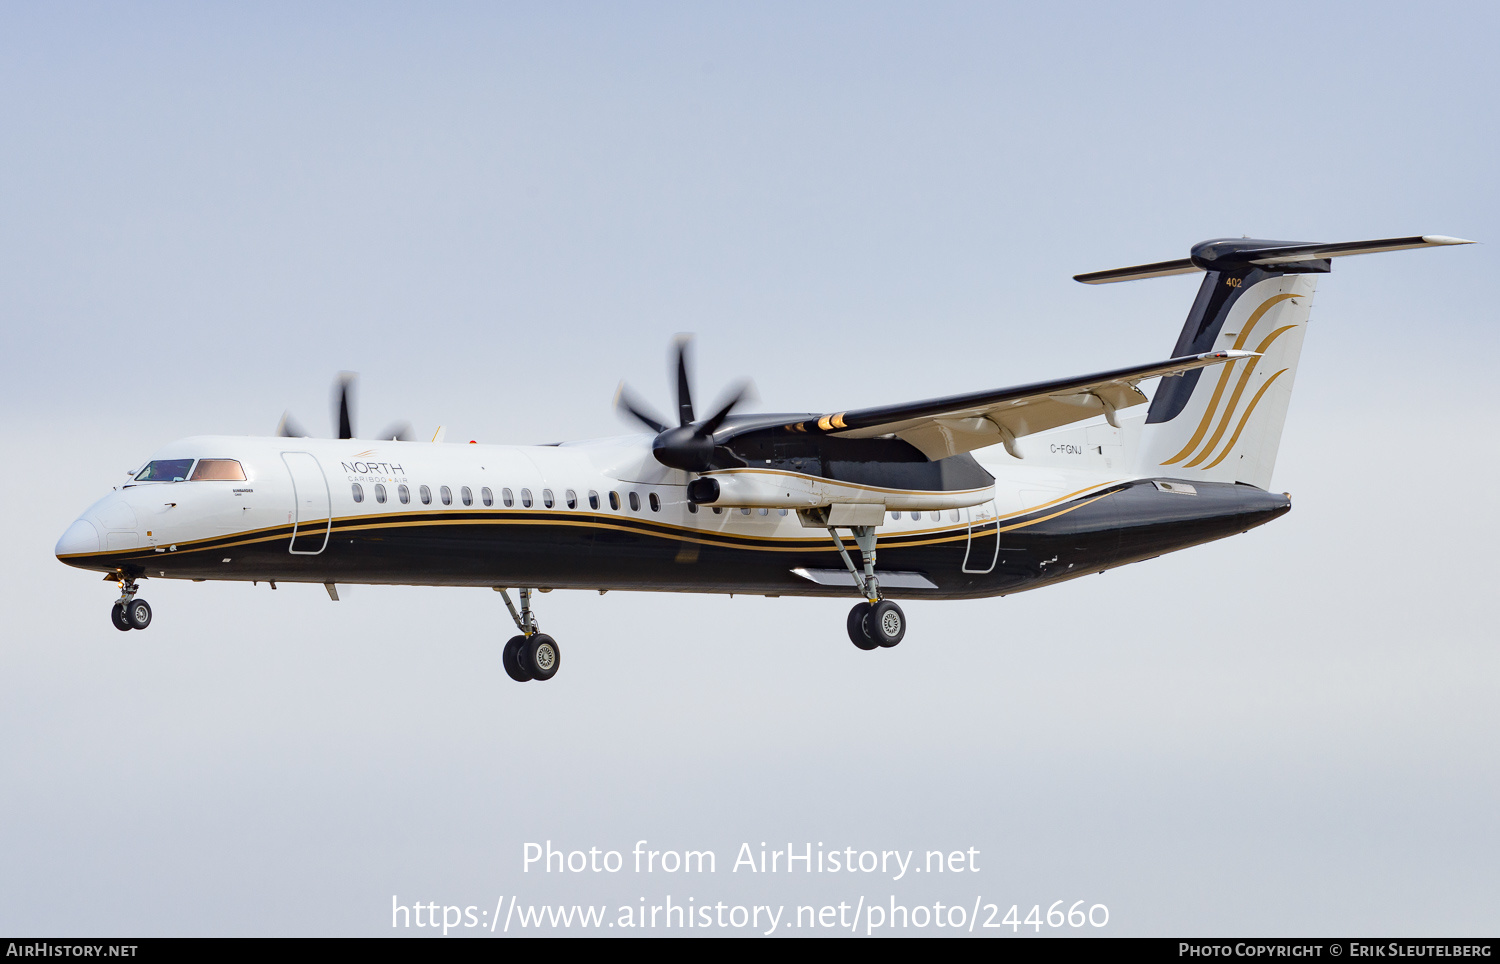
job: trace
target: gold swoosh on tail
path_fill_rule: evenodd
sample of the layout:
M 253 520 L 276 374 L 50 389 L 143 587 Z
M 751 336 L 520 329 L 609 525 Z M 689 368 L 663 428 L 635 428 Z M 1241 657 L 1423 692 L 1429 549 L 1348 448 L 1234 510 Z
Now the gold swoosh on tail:
M 1174 464 L 1192 453 L 1203 438 L 1217 411 L 1217 406 L 1230 379 L 1232 369 L 1237 362 L 1230 362 L 1223 365 L 1219 382 L 1199 425 L 1190 440 L 1175 456 L 1159 464 L 1164 465 Z M 1269 299 L 1251 314 L 1233 346 L 1234 349 L 1242 349 L 1254 327 L 1270 309 L 1281 302 L 1299 296 L 1294 293 L 1282 293 Z
M 1216 430 L 1199 455 L 1191 461 L 1185 463 L 1184 467 L 1192 467 L 1208 458 L 1222 437 L 1242 395 L 1255 369 L 1254 362 L 1260 359 L 1252 359 L 1240 378 Z M 1263 354 L 1270 345 L 1284 333 L 1298 327 L 1294 324 L 1277 329 L 1265 338 L 1256 348 L 1257 354 Z
M 1271 376 L 1262 386 L 1255 395 L 1246 410 L 1224 450 L 1214 461 L 1204 466 L 1204 470 L 1210 469 L 1218 464 L 1232 451 L 1256 406 L 1274 381 L 1289 369 L 1282 369 Z

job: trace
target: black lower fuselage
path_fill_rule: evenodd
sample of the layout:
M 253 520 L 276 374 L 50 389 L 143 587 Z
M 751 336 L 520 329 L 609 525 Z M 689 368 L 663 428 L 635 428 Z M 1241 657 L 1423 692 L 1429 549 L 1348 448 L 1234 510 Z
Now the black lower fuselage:
M 793 539 L 736 531 L 732 523 L 713 531 L 663 522 L 637 514 L 580 509 L 457 506 L 331 518 L 324 528 L 302 528 L 294 542 L 291 524 L 237 532 L 187 543 L 90 554 L 72 565 L 147 578 L 409 585 L 491 586 L 850 597 L 854 583 L 826 577 L 844 566 L 827 530 L 803 529 Z M 1248 530 L 1289 511 L 1289 498 L 1250 486 L 1200 482 L 1184 493 L 1146 479 L 1121 483 L 1033 510 L 972 523 L 955 521 L 919 531 L 880 534 L 878 571 L 924 576 L 931 589 L 889 581 L 885 594 L 894 598 L 973 598 L 1005 594 L 1127 564 Z M 820 583 L 806 572 L 824 574 Z

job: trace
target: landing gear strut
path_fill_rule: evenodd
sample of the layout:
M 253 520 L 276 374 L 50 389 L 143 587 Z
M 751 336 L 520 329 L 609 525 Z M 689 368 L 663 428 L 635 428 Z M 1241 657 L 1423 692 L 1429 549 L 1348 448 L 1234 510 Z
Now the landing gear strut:
M 879 585 L 874 572 L 876 557 L 876 535 L 874 526 L 851 526 L 851 532 L 861 552 L 863 565 L 862 573 L 854 564 L 835 528 L 829 525 L 828 530 L 846 567 L 852 575 L 856 588 L 866 599 L 851 609 L 847 621 L 848 634 L 855 646 L 863 650 L 872 650 L 878 647 L 894 647 L 904 638 L 905 624 L 904 614 L 896 603 L 882 599 Z
M 518 682 L 549 680 L 556 674 L 560 665 L 560 649 L 553 638 L 539 632 L 536 619 L 531 609 L 531 589 L 520 588 L 521 606 L 518 612 L 505 587 L 493 587 L 500 593 L 521 635 L 513 637 L 506 643 L 502 652 L 502 663 L 508 675 Z
M 144 630 L 150 625 L 152 616 L 151 606 L 144 600 L 136 598 L 137 588 L 135 576 L 121 576 L 116 578 L 121 590 L 121 596 L 113 605 L 111 611 L 111 620 L 114 626 L 121 631 Z

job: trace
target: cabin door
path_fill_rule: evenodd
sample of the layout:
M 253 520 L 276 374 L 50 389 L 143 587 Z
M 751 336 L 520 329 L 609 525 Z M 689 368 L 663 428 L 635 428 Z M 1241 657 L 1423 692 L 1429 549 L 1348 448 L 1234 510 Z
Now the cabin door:
M 316 458 L 308 452 L 282 452 L 281 457 L 290 474 L 293 488 L 293 502 L 292 515 L 293 529 L 288 551 L 293 554 L 315 555 L 324 551 L 328 542 L 331 526 L 331 493 L 324 473 Z
M 1000 540 L 996 506 L 994 500 L 980 505 L 964 509 L 968 522 L 968 537 L 962 571 L 966 573 L 984 574 L 993 571 L 998 558 Z

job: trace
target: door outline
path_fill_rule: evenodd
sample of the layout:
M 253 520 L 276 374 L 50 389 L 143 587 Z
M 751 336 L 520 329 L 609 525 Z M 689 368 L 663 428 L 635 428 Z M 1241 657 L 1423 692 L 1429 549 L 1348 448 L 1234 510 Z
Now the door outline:
M 995 526 L 995 542 L 992 557 L 984 568 L 970 568 L 974 545 L 975 529 L 974 509 L 981 507 L 968 507 L 964 510 L 968 525 L 968 535 L 965 555 L 961 568 L 961 572 L 973 574 L 986 574 L 992 572 L 997 562 L 1000 544 L 1000 530 L 998 514 L 993 500 L 986 504 L 991 510 L 991 516 Z M 981 519 L 979 524 L 982 531 L 986 523 Z M 983 560 L 973 559 L 976 565 Z
M 315 456 L 305 451 L 282 451 L 281 457 L 288 470 L 293 489 L 293 529 L 288 545 L 289 554 L 308 555 L 318 555 L 325 550 L 330 538 L 332 517 L 331 490 L 321 465 Z M 295 548 L 301 524 L 302 509 L 297 472 L 288 456 L 300 456 L 310 460 L 323 484 L 326 512 L 324 522 L 323 543 L 315 550 L 299 550 Z

